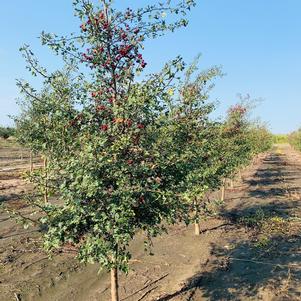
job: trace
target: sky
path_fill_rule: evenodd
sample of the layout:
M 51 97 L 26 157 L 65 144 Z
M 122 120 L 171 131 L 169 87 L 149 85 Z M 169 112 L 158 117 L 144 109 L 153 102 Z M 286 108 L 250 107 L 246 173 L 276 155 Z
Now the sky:
M 197 7 L 187 16 L 190 22 L 188 27 L 177 31 L 164 37 L 146 43 L 145 55 L 149 72 L 158 71 L 165 62 L 180 54 L 189 64 L 198 53 L 202 54 L 200 68 L 206 68 L 216 65 L 222 66 L 225 77 L 216 81 L 216 85 L 211 95 L 211 100 L 217 100 L 219 104 L 216 115 L 223 116 L 229 106 L 238 101 L 237 93 L 244 95 L 248 94 L 253 98 L 259 98 L 263 99 L 255 110 L 254 114 L 266 122 L 273 133 L 288 133 L 299 128 L 301 124 L 301 57 L 301 0 L 197 0 Z M 42 30 L 59 34 L 79 31 L 79 20 L 73 15 L 72 0 L 11 0 L 1 2 L 0 21 L 0 125 L 13 125 L 8 115 L 18 114 L 19 110 L 15 100 L 19 95 L 15 84 L 18 77 L 31 81 L 31 76 L 25 69 L 25 63 L 18 50 L 24 44 L 29 44 L 43 65 L 53 68 L 59 66 L 57 60 L 47 48 L 41 46 L 37 37 Z M 145 0 L 115 0 L 115 6 L 122 8 L 133 6 L 141 6 L 154 2 Z

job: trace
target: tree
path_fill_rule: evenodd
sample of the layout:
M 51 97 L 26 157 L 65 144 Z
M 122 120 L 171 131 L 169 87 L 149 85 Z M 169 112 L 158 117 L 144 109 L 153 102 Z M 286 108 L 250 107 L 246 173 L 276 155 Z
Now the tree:
M 250 120 L 249 115 L 251 108 L 253 107 L 248 96 L 247 101 L 243 101 L 231 107 L 228 111 L 228 115 L 221 129 L 221 140 L 224 146 L 224 148 L 221 168 L 225 178 L 231 178 L 231 186 L 233 186 L 233 178 L 238 171 L 242 168 L 250 164 L 251 160 L 259 153 L 267 151 L 272 145 L 272 137 L 264 125 Z M 224 199 L 224 194 L 221 198 Z M 223 195 L 224 193 L 224 188 L 223 189 Z
M 296 150 L 301 150 L 301 129 L 300 129 L 296 131 L 295 131 L 292 133 L 288 135 L 288 141 L 292 147 L 293 146 Z
M 186 218 L 188 205 L 179 200 L 183 188 L 180 184 L 186 176 L 187 168 L 186 161 L 178 164 L 172 145 L 178 141 L 163 140 L 163 133 L 170 137 L 174 120 L 171 114 L 172 97 L 170 90 L 178 72 L 185 68 L 181 58 L 177 58 L 166 65 L 161 72 L 149 76 L 137 82 L 136 77 L 147 67 L 141 52 L 145 38 L 153 38 L 186 25 L 187 21 L 181 17 L 169 24 L 164 17 L 166 13 L 179 16 L 195 5 L 195 1 L 182 1 L 173 8 L 169 1 L 134 11 L 129 9 L 124 12 L 115 11 L 110 1 L 103 1 L 103 8 L 94 8 L 92 4 L 84 0 L 75 2 L 75 11 L 82 20 L 80 35 L 62 38 L 44 32 L 41 37 L 43 43 L 51 47 L 56 53 L 61 54 L 67 66 L 76 66 L 82 80 L 79 85 L 77 95 L 69 94 L 72 101 L 62 102 L 58 92 L 62 91 L 62 87 L 56 90 L 55 81 L 59 77 L 46 74 L 46 70 L 40 68 L 31 51 L 25 48 L 29 70 L 46 78 L 46 83 L 51 86 L 51 91 L 38 98 L 37 104 L 50 109 L 42 114 L 50 117 L 46 136 L 50 143 L 38 142 L 38 146 L 45 146 L 45 152 L 51 160 L 48 166 L 48 172 L 57 172 L 55 191 L 61 201 L 61 205 L 47 204 L 39 204 L 39 208 L 46 212 L 41 221 L 47 225 L 44 241 L 45 248 L 50 251 L 71 243 L 78 251 L 78 259 L 83 262 L 97 262 L 112 272 L 112 300 L 118 300 L 118 270 L 127 271 L 130 254 L 127 247 L 137 230 L 142 229 L 149 239 L 165 230 L 163 222 L 172 223 Z M 23 85 L 26 94 L 36 97 L 35 91 Z M 85 65 L 91 72 L 81 71 Z
M 199 224 L 200 216 L 206 212 L 206 204 L 203 199 L 206 192 L 213 190 L 220 185 L 220 177 L 216 172 L 216 163 L 214 155 L 214 150 L 217 138 L 215 135 L 216 122 L 211 121 L 209 116 L 215 108 L 214 104 L 209 102 L 209 93 L 214 86 L 213 81 L 222 74 L 219 67 L 214 67 L 198 73 L 198 67 L 199 55 L 185 72 L 184 81 L 180 84 L 177 103 L 173 108 L 174 124 L 173 136 L 170 137 L 174 142 L 174 153 L 178 154 L 178 160 L 186 167 L 184 180 L 182 183 L 184 193 L 181 197 L 190 204 L 193 214 L 193 219 L 195 223 L 195 234 L 199 236 L 200 232 Z
M 15 128 L 11 127 L 6 127 L 0 126 L 0 137 L 4 139 L 9 139 L 7 138 L 15 136 Z
M 56 158 L 68 150 L 69 143 L 72 138 L 72 133 L 66 131 L 66 122 L 75 117 L 77 110 L 73 107 L 74 103 L 71 98 L 72 94 L 78 87 L 75 80 L 73 84 L 70 83 L 70 70 L 56 71 L 50 75 L 46 75 L 46 71 L 42 72 L 44 79 L 43 87 L 39 93 L 31 87 L 29 83 L 18 79 L 17 84 L 23 97 L 22 101 L 19 101 L 21 112 L 18 116 L 13 117 L 16 127 L 16 131 L 17 141 L 28 148 L 32 154 L 40 154 L 43 158 L 43 170 L 37 170 L 33 171 L 31 159 L 30 172 L 28 175 L 29 180 L 36 185 L 36 188 L 43 194 L 45 203 L 48 203 L 49 185 L 49 181 L 51 178 L 54 185 L 54 176 L 57 172 L 52 170 L 52 175 L 48 174 L 51 169 L 48 168 L 53 158 Z M 32 53 L 27 46 L 20 49 L 29 63 L 28 68 L 33 68 L 39 71 L 37 64 L 30 59 Z

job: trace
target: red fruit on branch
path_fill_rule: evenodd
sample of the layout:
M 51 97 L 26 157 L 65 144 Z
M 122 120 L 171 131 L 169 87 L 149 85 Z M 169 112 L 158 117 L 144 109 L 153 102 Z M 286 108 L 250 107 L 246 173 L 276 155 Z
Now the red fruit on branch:
M 108 125 L 104 124 L 105 125 L 101 125 L 100 129 L 103 131 L 107 131 L 108 129 Z
M 96 107 L 97 112 L 98 111 L 102 111 L 106 110 L 106 107 L 104 105 L 100 105 Z
M 147 63 L 144 61 L 141 62 L 141 67 L 144 68 L 146 67 Z
M 133 163 L 133 161 L 134 160 L 131 159 L 127 160 L 127 163 L 130 165 L 134 164 Z
M 99 17 L 100 20 L 104 20 L 105 18 L 104 12 L 100 12 Z
M 130 127 L 132 124 L 132 120 L 128 119 L 126 121 L 127 126 Z
M 143 124 L 139 123 L 138 125 L 137 123 L 137 128 L 139 129 L 143 129 L 145 126 Z
M 83 23 L 80 27 L 83 32 L 86 32 L 87 30 L 85 23 L 84 25 Z

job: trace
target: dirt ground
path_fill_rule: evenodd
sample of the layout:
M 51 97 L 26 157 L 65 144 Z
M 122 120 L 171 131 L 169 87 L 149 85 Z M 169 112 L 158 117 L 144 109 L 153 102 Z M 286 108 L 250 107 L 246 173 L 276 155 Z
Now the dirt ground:
M 179 225 L 170 227 L 168 234 L 154 239 L 153 255 L 143 252 L 143 236 L 138 233 L 131 246 L 133 257 L 128 276 L 121 275 L 120 280 L 121 300 L 134 301 L 154 301 L 249 300 L 301 300 L 301 240 L 300 236 L 301 214 L 301 154 L 291 149 L 289 145 L 277 145 L 270 153 L 266 154 L 242 173 L 242 179 L 237 180 L 233 189 L 227 189 L 225 203 L 217 216 L 209 218 L 201 223 L 201 236 L 195 237 L 192 226 Z M 25 230 L 14 222 L 3 209 L 0 209 L 0 300 L 71 301 L 109 300 L 110 286 L 108 274 L 95 265 L 80 265 L 73 257 L 72 253 L 59 253 L 50 261 L 42 249 L 39 229 L 31 228 Z M 22 180 L 21 174 L 28 166 L 28 158 L 25 151 L 13 145 L 0 145 L 0 202 L 27 215 L 31 212 L 22 199 L 23 194 L 31 188 Z

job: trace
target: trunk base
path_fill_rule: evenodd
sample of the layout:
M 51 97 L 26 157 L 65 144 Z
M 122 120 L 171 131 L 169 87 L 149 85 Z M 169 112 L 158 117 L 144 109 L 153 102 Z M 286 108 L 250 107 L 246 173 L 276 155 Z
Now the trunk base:
M 199 223 L 196 222 L 195 225 L 195 235 L 198 236 L 200 235 L 200 227 Z
M 119 301 L 118 288 L 118 272 L 117 268 L 112 268 L 111 271 L 111 301 Z

